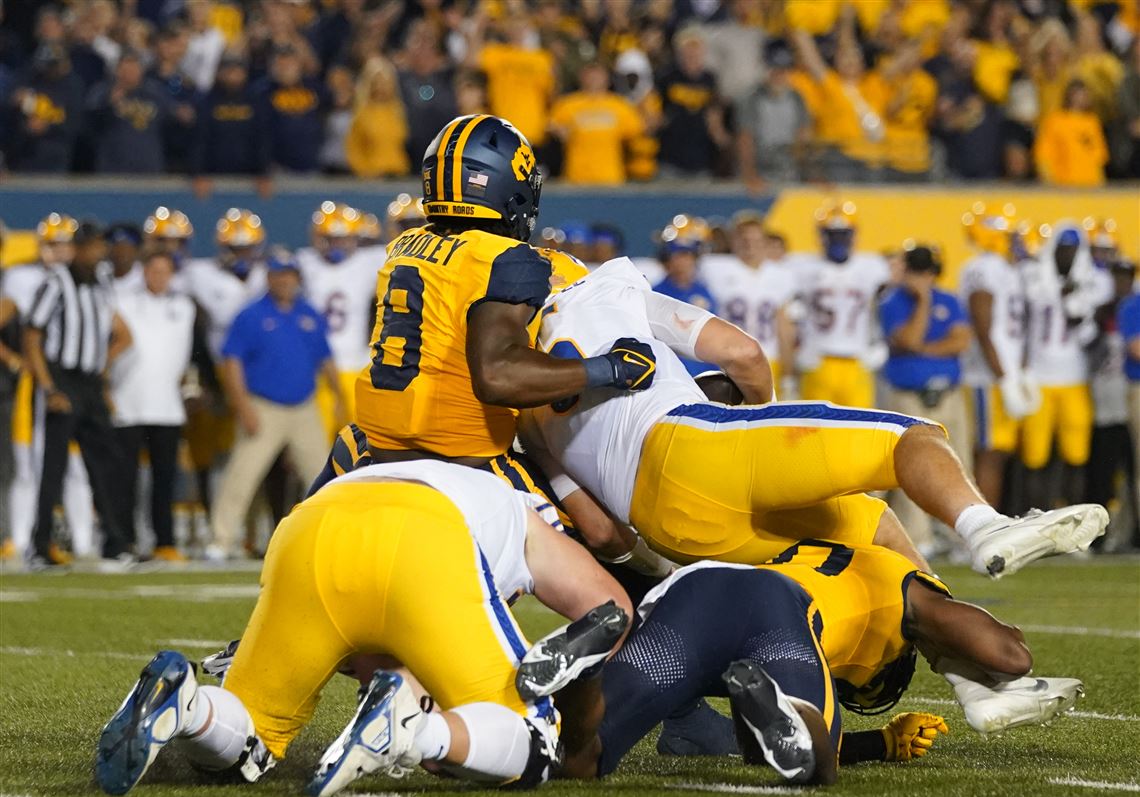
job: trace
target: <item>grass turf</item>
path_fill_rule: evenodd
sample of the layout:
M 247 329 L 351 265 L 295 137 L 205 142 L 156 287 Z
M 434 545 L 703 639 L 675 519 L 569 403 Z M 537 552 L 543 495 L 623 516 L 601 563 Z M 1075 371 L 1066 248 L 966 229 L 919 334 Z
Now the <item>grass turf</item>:
M 844 769 L 831 793 L 844 795 L 923 794 L 956 795 L 1093 794 L 1095 789 L 1070 783 L 1077 780 L 1117 786 L 1110 791 L 1140 791 L 1140 630 L 1140 562 L 1135 558 L 1045 562 L 1000 582 L 988 582 L 958 567 L 942 569 L 961 598 L 980 603 L 1005 620 L 1025 626 L 1039 675 L 1076 675 L 1085 681 L 1088 695 L 1077 707 L 1084 716 L 1066 716 L 1047 728 L 1018 729 L 998 738 L 982 739 L 966 725 L 945 684 L 922 665 L 899 709 L 943 712 L 953 730 L 924 760 L 904 764 L 870 764 Z M 231 572 L 171 573 L 120 576 L 11 574 L 0 576 L 0 796 L 98 794 L 92 778 L 93 743 L 154 650 L 172 646 L 197 659 L 240 634 L 256 595 L 256 574 Z M 135 793 L 160 797 L 179 795 L 300 794 L 323 747 L 337 735 L 352 712 L 355 684 L 337 677 L 329 685 L 315 717 L 274 771 L 254 786 L 205 785 L 172 750 L 159 758 Z M 542 788 L 549 795 L 586 795 L 604 790 L 629 794 L 677 794 L 687 792 L 784 793 L 774 773 L 743 766 L 738 760 L 661 758 L 654 753 L 655 732 L 629 755 L 616 775 L 599 784 L 558 782 Z M 402 781 L 365 779 L 353 785 L 359 793 L 428 791 L 440 794 L 455 791 L 455 783 L 418 775 Z M 532 601 L 517 606 L 522 625 L 535 637 L 557 624 L 555 618 Z M 875 727 L 886 719 L 845 715 L 848 729 Z

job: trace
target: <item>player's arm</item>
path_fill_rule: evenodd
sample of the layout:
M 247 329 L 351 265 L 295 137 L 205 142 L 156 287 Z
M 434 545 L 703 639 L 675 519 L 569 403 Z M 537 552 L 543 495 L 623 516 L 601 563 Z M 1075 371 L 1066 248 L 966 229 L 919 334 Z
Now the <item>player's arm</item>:
M 779 361 L 782 381 L 794 378 L 797 341 L 797 333 L 795 321 L 793 320 L 789 305 L 783 305 L 776 310 L 776 331 L 780 352 Z
M 0 363 L 14 373 L 20 370 L 22 363 L 19 353 L 0 342 Z M 7 326 L 18 314 L 18 309 L 15 303 L 8 297 L 0 297 L 0 328 Z
M 1140 360 L 1140 336 L 1136 336 L 1129 340 L 1127 344 L 1129 355 L 1132 359 Z
M 615 579 L 602 569 L 587 550 L 546 523 L 533 510 L 527 510 L 526 561 L 534 582 L 534 595 L 543 604 L 564 617 L 573 620 L 581 617 L 594 608 L 612 600 L 631 617 L 633 610 L 629 597 Z
M 985 291 L 975 291 L 968 297 L 968 305 L 972 325 L 985 361 L 996 379 L 1000 379 L 1005 375 L 996 349 L 991 339 L 991 334 L 993 322 L 993 295 Z
M 953 357 L 962 354 L 969 347 L 972 337 L 970 326 L 965 323 L 957 323 L 952 326 L 946 336 L 941 340 L 925 344 L 922 349 L 923 354 L 934 357 Z
M 773 393 L 772 375 L 770 365 L 760 343 L 741 329 L 703 309 L 655 292 L 645 292 L 647 314 L 654 337 L 667 345 L 680 356 L 710 363 L 718 367 L 739 387 L 747 403 L 759 404 L 771 400 Z
M 605 387 L 633 390 L 645 389 L 652 383 L 655 361 L 648 346 L 639 342 L 622 340 L 607 354 L 583 359 L 566 359 L 554 357 L 533 349 L 527 329 L 535 313 L 535 308 L 527 304 L 512 304 L 496 301 L 483 301 L 472 308 L 468 315 L 466 351 L 475 396 L 484 403 L 521 409 L 542 406 L 577 395 L 590 388 Z

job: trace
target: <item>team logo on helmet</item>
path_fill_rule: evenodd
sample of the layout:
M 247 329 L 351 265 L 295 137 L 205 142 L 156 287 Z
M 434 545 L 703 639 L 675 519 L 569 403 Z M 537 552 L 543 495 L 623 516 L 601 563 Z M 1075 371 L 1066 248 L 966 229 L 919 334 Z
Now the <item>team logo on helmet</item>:
M 517 179 L 521 181 L 526 180 L 533 171 L 535 164 L 535 157 L 532 149 L 528 143 L 524 140 L 520 140 L 519 146 L 516 149 L 511 162 L 512 169 Z

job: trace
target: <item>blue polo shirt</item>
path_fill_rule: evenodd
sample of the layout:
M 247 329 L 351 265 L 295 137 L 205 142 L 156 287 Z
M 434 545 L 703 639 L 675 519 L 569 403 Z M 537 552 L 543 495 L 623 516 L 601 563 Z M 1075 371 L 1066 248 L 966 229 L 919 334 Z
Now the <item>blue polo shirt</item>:
M 324 318 L 305 300 L 298 298 L 290 311 L 282 311 L 267 293 L 263 297 L 246 306 L 233 321 L 222 348 L 223 357 L 235 357 L 241 362 L 247 387 L 252 394 L 268 401 L 284 405 L 297 405 L 309 399 L 315 391 L 317 375 L 323 362 L 331 356 Z
M 653 290 L 675 299 L 694 305 L 715 314 L 717 313 L 717 302 L 707 287 L 701 280 L 696 280 L 690 287 L 682 287 L 667 277 L 653 287 Z M 690 374 L 694 376 L 714 368 L 716 366 L 684 358 L 680 358 Z
M 928 387 L 942 388 L 956 386 L 960 382 L 961 368 L 958 356 L 934 357 L 911 353 L 901 353 L 893 351 L 884 367 L 884 374 L 891 386 L 901 390 L 922 390 Z M 924 339 L 924 343 L 934 343 L 946 338 L 955 324 L 966 323 L 966 317 L 961 305 L 955 295 L 933 288 L 928 327 Z M 912 317 L 917 307 L 917 300 L 905 289 L 896 286 L 885 296 L 879 307 L 880 320 L 884 333 L 888 338 Z
M 1117 322 L 1119 331 L 1127 347 L 1140 336 L 1140 293 L 1134 293 L 1122 302 L 1118 310 Z M 1124 370 L 1129 381 L 1140 382 L 1140 360 L 1126 355 Z

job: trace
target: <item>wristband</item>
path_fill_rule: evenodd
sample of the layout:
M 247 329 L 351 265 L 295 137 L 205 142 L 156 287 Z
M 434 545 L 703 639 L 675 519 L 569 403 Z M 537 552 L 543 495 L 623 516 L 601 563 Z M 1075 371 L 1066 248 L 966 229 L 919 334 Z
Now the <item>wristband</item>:
M 586 358 L 582 361 L 586 370 L 587 382 L 587 388 L 608 387 L 613 387 L 615 382 L 614 368 L 608 357 L 604 355 Z

